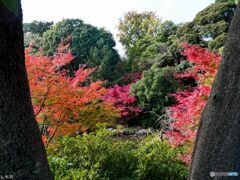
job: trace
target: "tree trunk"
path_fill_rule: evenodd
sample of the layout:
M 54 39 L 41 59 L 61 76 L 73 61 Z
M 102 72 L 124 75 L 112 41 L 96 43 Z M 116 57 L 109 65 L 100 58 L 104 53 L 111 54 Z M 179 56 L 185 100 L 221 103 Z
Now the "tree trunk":
M 46 180 L 53 179 L 47 160 L 44 146 L 42 142 L 38 125 L 35 119 L 30 97 L 29 86 L 26 71 L 25 63 L 23 38 L 22 23 L 22 17 L 21 0 L 16 0 L 19 5 L 19 10 L 17 16 L 6 8 L 0 0 L 0 179 L 4 178 L 23 179 L 41 179 Z
M 195 146 L 192 158 L 192 162 L 190 170 L 189 179 L 193 180 L 212 179 L 210 176 L 210 171 L 214 177 L 214 172 L 236 172 L 240 173 L 240 11 L 239 6 L 237 8 L 231 24 L 225 45 L 223 59 L 215 81 L 213 87 L 211 94 L 201 117 L 199 129 Z M 225 179 L 227 178 L 222 176 L 217 179 Z

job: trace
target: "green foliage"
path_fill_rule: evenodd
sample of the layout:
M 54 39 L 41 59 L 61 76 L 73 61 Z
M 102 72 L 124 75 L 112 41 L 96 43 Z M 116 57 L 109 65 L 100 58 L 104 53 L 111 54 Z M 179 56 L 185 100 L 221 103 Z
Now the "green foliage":
M 38 21 L 34 21 L 30 23 L 25 23 L 23 24 L 24 38 L 24 47 L 27 48 L 31 45 L 32 51 L 31 53 L 38 53 L 40 49 L 43 45 L 43 33 L 51 28 L 53 24 L 53 22 Z
M 133 150 L 135 146 L 133 142 L 122 142 L 118 143 L 111 139 L 109 131 L 105 130 L 95 132 L 88 135 L 78 136 L 75 138 L 65 138 L 61 143 L 61 149 L 56 156 L 50 156 L 49 161 L 52 169 L 55 175 L 55 179 L 99 179 L 104 178 L 108 179 L 131 178 L 133 170 L 136 169 L 136 164 L 137 159 L 133 154 Z M 71 166 L 68 165 L 71 163 Z
M 197 44 L 215 51 L 217 51 L 222 47 L 223 47 L 231 20 L 236 7 L 235 3 L 228 2 L 215 3 L 209 6 L 197 14 L 193 21 L 188 23 L 182 24 L 177 25 L 170 21 L 166 21 L 160 24 L 156 37 L 150 35 L 142 38 L 137 41 L 135 46 L 130 50 L 132 50 L 129 58 L 132 62 L 131 65 L 133 71 L 142 71 L 150 69 L 155 63 L 158 67 L 175 66 L 186 58 L 180 53 L 183 51 L 182 46 L 182 42 L 187 42 L 191 44 Z
M 120 19 L 120 22 L 118 26 L 119 34 L 118 34 L 120 41 L 127 51 L 129 52 L 130 49 L 136 46 L 136 42 L 144 38 L 149 35 L 153 36 L 157 34 L 158 32 L 159 27 L 160 23 L 160 19 L 152 12 L 147 12 L 139 13 L 135 11 L 131 11 L 127 13 L 126 13 L 123 19 Z
M 215 3 L 235 3 L 237 1 L 235 0 L 215 0 Z
M 32 53 L 36 53 L 39 52 L 40 49 L 43 45 L 43 38 L 36 34 L 30 34 L 24 33 L 24 47 L 27 48 L 30 46 L 31 46 L 32 50 L 31 54 Z
M 141 71 L 148 70 L 154 65 L 159 67 L 160 68 L 168 66 L 176 66 L 174 65 L 179 64 L 182 59 L 184 59 L 184 58 L 181 53 L 182 52 L 182 48 L 180 43 L 175 39 L 173 39 L 170 37 L 167 43 L 159 43 L 157 44 L 157 42 L 151 46 L 150 45 L 142 55 L 138 62 L 136 62 L 137 69 Z M 155 53 L 154 51 L 155 49 Z
M 216 49 L 216 50 L 221 48 L 222 47 L 223 47 L 225 40 L 227 36 L 227 35 L 228 34 L 224 33 L 220 35 L 208 43 L 209 49 Z
M 123 44 L 125 43 L 125 48 L 127 49 L 128 59 L 128 66 L 130 66 L 132 71 L 142 71 L 150 69 L 151 66 L 156 63 L 161 67 L 172 66 L 176 63 L 176 59 L 181 59 L 181 47 L 173 37 L 175 36 L 178 26 L 171 21 L 165 21 L 162 23 L 160 23 L 160 19 L 157 24 L 155 21 L 147 21 L 144 17 L 145 14 L 136 14 L 129 12 L 125 17 L 124 21 L 121 21 L 119 26 L 120 34 L 119 32 L 120 39 Z M 133 38 L 131 31 L 127 29 L 133 29 L 138 32 L 139 31 L 141 32 L 141 36 Z M 150 28 L 148 29 L 138 30 L 139 23 L 145 24 L 145 28 Z M 155 29 L 154 33 L 147 33 L 154 27 Z M 156 14 L 151 14 L 156 17 L 152 19 L 157 19 Z M 133 43 L 130 45 L 126 43 L 128 43 Z M 148 26 L 146 24 L 149 23 Z
M 50 153 L 49 162 L 56 179 L 61 179 L 65 180 L 76 179 L 89 180 L 94 179 L 108 179 L 114 180 L 120 179 L 139 180 L 143 179 L 156 180 L 160 178 L 169 179 L 185 179 L 187 175 L 187 167 L 177 158 L 179 153 L 181 153 L 180 148 L 171 148 L 167 142 L 161 142 L 158 136 L 152 136 L 140 142 L 124 141 L 118 141 L 114 139 L 110 132 L 104 129 L 102 130 L 88 135 L 78 136 L 75 138 L 66 138 L 62 141 L 59 151 Z
M 171 40 L 171 36 L 175 35 L 178 26 L 171 21 L 165 21 L 159 25 L 158 34 L 157 32 L 156 36 L 150 35 L 146 36 L 142 39 L 139 39 L 136 43 L 136 47 L 135 47 L 139 54 L 139 58 L 135 58 L 136 63 L 138 67 L 137 68 L 137 69 L 146 70 L 148 69 L 142 68 L 145 64 L 140 62 L 142 61 L 149 60 L 153 60 L 152 64 L 156 63 L 153 61 L 157 59 L 160 61 L 164 61 L 166 58 L 164 60 L 164 56 L 166 56 L 171 53 L 168 48 L 172 44 Z M 170 62 L 165 61 L 165 66 L 172 64 L 172 62 L 168 61 Z
M 169 144 L 165 141 L 161 142 L 158 136 L 150 136 L 144 140 L 140 143 L 137 152 L 136 150 L 136 154 L 138 158 L 138 166 L 137 173 L 136 173 L 138 177 L 137 179 L 146 180 L 173 179 L 186 179 L 187 175 L 187 167 L 185 166 L 178 160 L 175 158 L 182 152 L 177 148 L 178 149 L 171 148 Z
M 233 3 L 229 1 L 225 2 L 220 1 L 217 3 L 212 4 L 197 14 L 192 22 L 187 23 L 180 27 L 177 31 L 177 37 L 181 39 L 181 41 L 186 41 L 191 44 L 198 44 L 202 46 L 207 47 L 212 50 L 217 50 L 224 45 L 224 41 L 234 13 L 236 7 L 235 3 Z
M 31 34 L 35 34 L 41 37 L 42 37 L 44 32 L 45 32 L 51 28 L 53 24 L 53 22 L 37 21 L 36 20 L 30 23 L 24 23 L 23 25 L 23 29 L 24 33 Z
M 155 66 L 153 66 L 149 71 L 145 71 L 143 74 L 143 78 L 133 85 L 131 91 L 132 95 L 136 96 L 137 98 L 138 103 L 141 108 L 146 111 L 153 111 L 160 114 L 165 107 L 170 105 L 173 101 L 171 97 L 167 94 L 175 92 L 178 89 L 179 85 L 177 81 L 175 79 L 173 74 L 174 72 L 174 68 L 168 67 L 163 68 L 161 69 Z
M 151 69 L 146 67 L 145 68 L 146 64 L 148 64 L 150 68 L 152 65 L 157 64 L 158 67 L 175 66 L 175 64 L 179 63 L 180 61 L 183 57 L 181 54 L 182 49 L 181 44 L 177 38 L 176 37 L 176 32 L 178 28 L 181 25 L 177 25 L 170 21 L 164 21 L 160 26 L 159 32 L 157 36 L 142 54 L 139 62 L 138 63 L 138 69 L 145 70 Z
M 158 35 L 158 41 L 163 43 L 167 43 L 169 40 L 169 39 L 171 36 L 176 34 L 177 29 L 179 26 L 180 25 L 176 25 L 174 22 L 167 20 L 168 21 L 163 21 L 165 22 L 161 23 Z
M 120 22 L 118 26 L 119 33 L 118 34 L 120 41 L 124 47 L 128 56 L 128 65 L 130 69 L 130 71 L 136 71 L 140 70 L 137 67 L 137 63 L 141 58 L 143 53 L 145 52 L 146 56 L 150 56 L 153 54 L 157 53 L 157 45 L 155 40 L 157 37 L 160 27 L 160 19 L 152 12 L 148 12 L 138 13 L 134 11 L 129 11 L 131 12 L 126 13 L 123 19 L 120 19 Z
M 118 75 L 116 71 L 116 66 L 120 60 L 120 58 L 117 52 L 114 48 L 115 44 L 112 34 L 104 29 L 99 29 L 89 24 L 85 24 L 82 20 L 76 19 L 65 19 L 60 21 L 44 34 L 44 52 L 48 55 L 54 55 L 56 49 L 60 43 L 62 41 L 70 36 L 72 37 L 67 39 L 66 43 L 70 43 L 70 49 L 76 58 L 68 67 L 72 73 L 78 69 L 79 65 L 84 64 L 91 68 L 93 67 L 100 66 L 99 70 L 96 76 L 98 78 L 112 82 L 116 79 Z

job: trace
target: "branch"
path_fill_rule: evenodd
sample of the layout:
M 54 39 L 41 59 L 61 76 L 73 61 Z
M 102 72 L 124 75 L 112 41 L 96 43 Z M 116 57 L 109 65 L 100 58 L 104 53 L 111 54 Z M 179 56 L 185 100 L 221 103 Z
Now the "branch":
M 41 103 L 40 108 L 36 113 L 35 116 L 36 119 L 37 116 L 42 110 L 45 105 L 46 104 L 44 104 L 49 92 L 50 87 L 48 85 L 47 92 L 46 91 L 45 96 Z
M 57 124 L 57 128 L 56 126 L 55 130 L 53 134 L 48 141 L 46 145 L 46 149 L 54 137 L 57 131 L 60 126 L 60 124 Z M 60 117 L 60 122 L 64 119 L 66 114 L 65 113 L 61 119 Z

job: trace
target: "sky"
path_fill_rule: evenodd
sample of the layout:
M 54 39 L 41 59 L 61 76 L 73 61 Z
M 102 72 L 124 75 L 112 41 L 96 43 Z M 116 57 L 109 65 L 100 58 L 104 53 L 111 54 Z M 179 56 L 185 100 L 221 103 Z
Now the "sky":
M 117 27 L 119 20 L 119 18 L 123 17 L 126 12 L 133 10 L 140 12 L 143 11 L 150 11 L 154 12 L 163 20 L 171 20 L 176 23 L 185 22 L 191 21 L 197 13 L 215 1 L 213 0 L 37 0 L 22 0 L 23 14 L 23 22 L 32 22 L 33 20 L 52 21 L 57 22 L 65 18 L 79 18 L 83 20 L 87 23 L 91 24 L 98 27 L 103 27 L 113 33 L 116 40 L 117 31 Z M 117 48 L 121 54 L 122 49 L 121 45 L 117 42 Z

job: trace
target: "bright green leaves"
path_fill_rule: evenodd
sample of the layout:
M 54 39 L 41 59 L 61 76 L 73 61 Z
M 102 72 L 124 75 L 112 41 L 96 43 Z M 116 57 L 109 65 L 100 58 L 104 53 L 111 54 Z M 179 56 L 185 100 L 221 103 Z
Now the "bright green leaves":
M 6 8 L 12 12 L 17 16 L 18 14 L 18 9 L 19 5 L 17 0 L 1 0 L 3 4 L 4 4 Z

